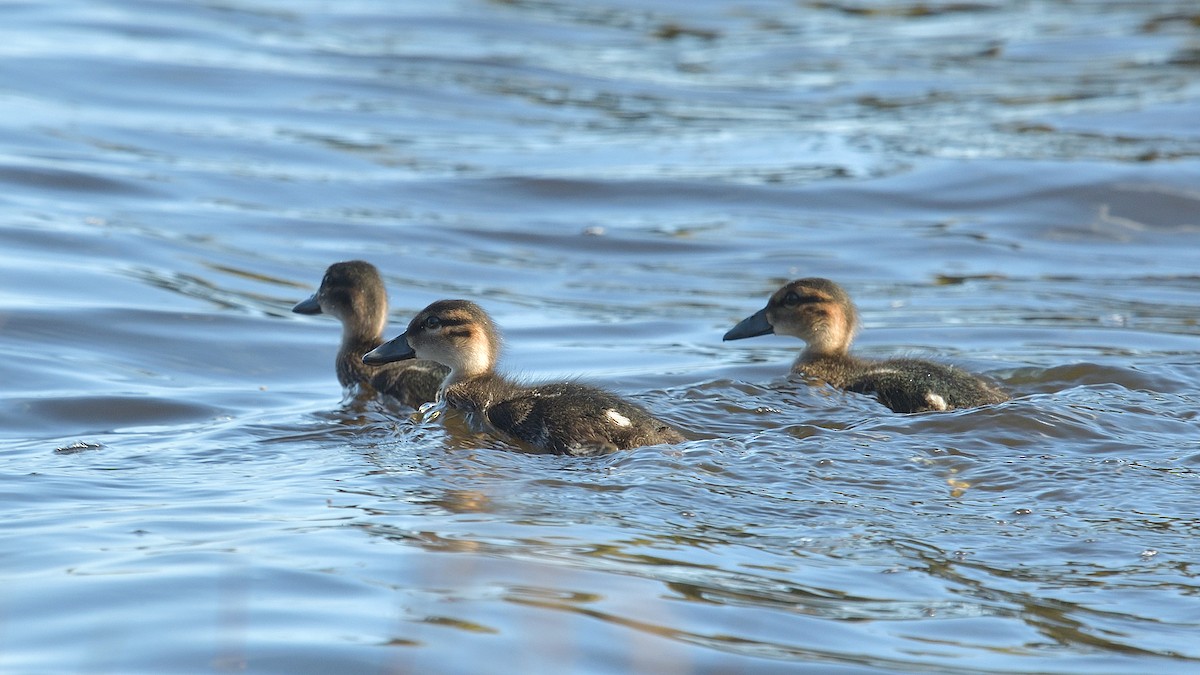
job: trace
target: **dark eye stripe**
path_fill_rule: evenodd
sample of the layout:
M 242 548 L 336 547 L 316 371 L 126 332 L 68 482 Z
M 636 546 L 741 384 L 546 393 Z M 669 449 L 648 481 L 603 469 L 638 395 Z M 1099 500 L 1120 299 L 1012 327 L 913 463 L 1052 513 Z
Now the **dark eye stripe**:
M 783 300 L 784 304 L 790 306 L 794 306 L 804 304 L 812 304 L 821 303 L 827 301 L 827 297 L 812 294 L 800 295 L 793 291 L 787 293 Z
M 446 327 L 459 326 L 469 323 L 468 319 L 442 316 L 434 314 L 425 318 L 421 323 L 422 327 L 429 330 Z
M 472 335 L 471 331 L 468 329 L 461 329 L 459 330 L 449 331 L 445 334 L 453 338 L 466 338 Z

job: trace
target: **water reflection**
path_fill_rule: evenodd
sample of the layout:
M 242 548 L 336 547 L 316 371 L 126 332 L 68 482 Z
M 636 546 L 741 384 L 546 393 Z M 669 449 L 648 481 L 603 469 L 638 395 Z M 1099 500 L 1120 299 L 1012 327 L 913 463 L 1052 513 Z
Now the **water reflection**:
M 240 668 L 271 671 L 574 672 L 1159 672 L 1195 666 L 1196 650 L 1197 307 L 1195 253 L 1198 159 L 1195 2 L 859 3 L 715 3 L 504 1 L 445 5 L 254 0 L 156 5 L 109 1 L 12 5 L 0 32 L 6 64 L 0 176 L 0 423 L 5 443 L 6 569 L 15 581 L 3 600 L 5 666 L 27 672 Z M 584 459 L 539 456 L 471 429 L 461 420 L 343 396 L 331 371 L 334 326 L 295 321 L 289 306 L 333 260 L 374 261 L 386 275 L 396 327 L 437 296 L 483 299 L 508 331 L 506 363 L 529 381 L 578 377 L 638 399 L 693 438 L 679 446 Z M 859 344 L 863 354 L 934 356 L 999 377 L 1017 396 L 1004 405 L 944 415 L 892 415 L 870 398 L 786 381 L 797 346 L 779 341 L 731 351 L 719 338 L 746 305 L 790 277 L 829 276 L 853 289 L 871 323 Z

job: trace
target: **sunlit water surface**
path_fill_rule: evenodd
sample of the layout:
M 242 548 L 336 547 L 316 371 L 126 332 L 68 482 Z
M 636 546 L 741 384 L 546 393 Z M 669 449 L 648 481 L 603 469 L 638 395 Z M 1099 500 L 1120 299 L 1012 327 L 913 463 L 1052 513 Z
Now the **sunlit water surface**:
M 1116 673 L 1200 671 L 1200 517 L 1197 513 L 1200 459 L 1200 12 L 1192 1 L 802 2 L 256 0 L 7 2 L 0 25 L 0 429 L 4 527 L 0 534 L 0 670 L 12 672 L 772 673 Z M 478 300 L 506 331 L 505 371 L 531 380 L 577 376 L 633 397 L 688 432 L 689 443 L 584 459 L 530 455 L 466 429 L 451 416 L 343 402 L 331 367 L 339 331 L 333 319 L 290 314 L 331 262 L 357 257 L 379 265 L 392 295 L 393 335 L 422 306 L 443 296 Z M 1006 405 L 940 414 L 894 415 L 870 399 L 786 382 L 799 342 L 776 336 L 723 344 L 720 335 L 794 276 L 830 276 L 851 290 L 865 319 L 859 353 L 937 357 L 998 378 L 1016 397 Z

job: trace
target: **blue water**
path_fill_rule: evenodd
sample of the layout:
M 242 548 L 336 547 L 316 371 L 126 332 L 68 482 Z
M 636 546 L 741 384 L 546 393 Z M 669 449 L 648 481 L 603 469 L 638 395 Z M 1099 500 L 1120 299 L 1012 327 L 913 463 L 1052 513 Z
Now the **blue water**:
M 628 2 L 154 1 L 7 3 L 0 26 L 0 446 L 5 527 L 0 532 L 0 671 L 18 673 L 372 672 L 501 673 L 1114 673 L 1198 671 L 1200 404 L 1200 13 L 1192 2 Z M 292 315 L 332 261 L 367 258 L 383 271 L 392 303 L 390 336 L 433 299 L 465 296 L 485 306 L 505 332 L 504 371 L 531 380 L 576 377 L 628 395 L 687 432 L 690 442 L 586 459 L 530 455 L 429 413 L 343 401 L 332 367 L 340 331 L 332 318 Z M 789 383 L 784 376 L 801 343 L 779 336 L 722 344 L 720 336 L 788 278 L 829 276 L 850 290 L 864 319 L 858 353 L 936 358 L 997 378 L 1015 399 L 999 406 L 940 414 L 895 415 L 867 397 Z

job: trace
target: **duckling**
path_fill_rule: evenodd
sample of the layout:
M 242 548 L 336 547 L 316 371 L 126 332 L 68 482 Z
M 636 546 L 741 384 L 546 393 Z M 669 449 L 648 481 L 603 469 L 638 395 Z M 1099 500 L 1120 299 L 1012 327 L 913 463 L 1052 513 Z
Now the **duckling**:
M 804 278 L 786 284 L 772 295 L 765 308 L 743 320 L 725 334 L 723 340 L 734 340 L 774 333 L 798 337 L 808 344 L 793 364 L 792 372 L 852 392 L 872 394 L 884 405 L 896 412 L 938 411 L 997 403 L 1008 400 L 1008 396 L 992 383 L 957 368 L 920 359 L 900 358 L 877 361 L 857 358 L 849 354 L 850 344 L 859 326 L 857 311 L 848 294 L 837 283 L 821 278 Z
M 294 306 L 293 312 L 309 315 L 327 313 L 340 320 L 343 327 L 342 341 L 336 359 L 336 373 L 341 385 L 361 396 L 385 395 L 393 397 L 406 406 L 415 408 L 435 398 L 438 388 L 448 371 L 444 366 L 428 361 L 417 361 L 380 368 L 369 368 L 363 365 L 362 356 L 383 343 L 383 331 L 387 322 L 387 293 L 377 268 L 368 262 L 354 260 L 335 263 L 329 266 L 316 293 Z
M 364 355 L 364 363 L 380 364 L 417 357 L 448 365 L 449 372 L 441 386 L 440 397 L 450 407 L 464 411 L 473 420 L 527 444 L 542 452 L 583 456 L 661 443 L 677 443 L 686 440 L 676 429 L 656 419 L 643 408 L 607 391 L 571 382 L 525 386 L 506 379 L 494 371 L 500 350 L 500 339 L 490 316 L 479 306 L 467 300 L 440 300 L 430 305 L 412 319 L 405 333 Z

